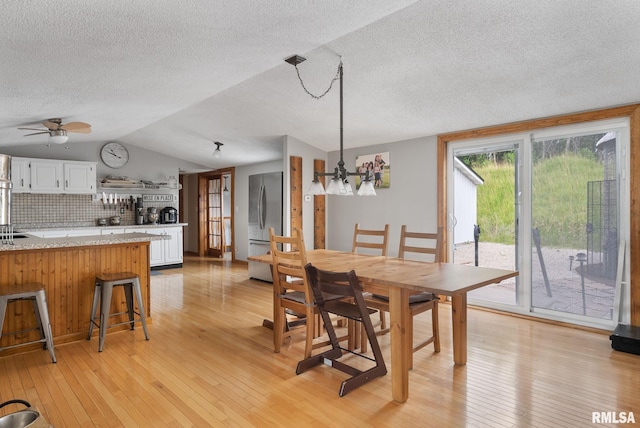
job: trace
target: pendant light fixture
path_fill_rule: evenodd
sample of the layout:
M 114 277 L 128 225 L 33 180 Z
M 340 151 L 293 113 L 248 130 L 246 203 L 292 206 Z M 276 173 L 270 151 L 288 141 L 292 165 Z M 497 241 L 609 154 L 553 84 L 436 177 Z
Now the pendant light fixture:
M 336 74 L 326 91 L 320 95 L 314 95 L 306 88 L 298 70 L 298 65 L 307 59 L 298 55 L 294 55 L 284 60 L 296 68 L 297 76 L 304 91 L 314 99 L 319 99 L 325 96 L 332 88 L 333 84 L 336 80 L 340 81 L 340 157 L 338 163 L 333 172 L 328 172 L 314 171 L 314 179 L 308 191 L 309 194 L 316 195 L 333 194 L 347 196 L 353 195 L 353 190 L 348 180 L 348 176 L 361 176 L 361 184 L 357 193 L 361 196 L 375 196 L 376 194 L 372 181 L 371 172 L 367 171 L 363 173 L 357 172 L 348 172 L 344 165 L 343 154 L 343 64 L 341 59 Z M 322 177 L 328 176 L 332 177 L 325 190 L 319 179 L 322 175 Z
M 214 158 L 218 159 L 219 158 L 221 157 L 221 152 L 220 147 L 225 144 L 218 142 L 214 142 L 214 143 L 216 146 L 216 148 L 213 153 Z

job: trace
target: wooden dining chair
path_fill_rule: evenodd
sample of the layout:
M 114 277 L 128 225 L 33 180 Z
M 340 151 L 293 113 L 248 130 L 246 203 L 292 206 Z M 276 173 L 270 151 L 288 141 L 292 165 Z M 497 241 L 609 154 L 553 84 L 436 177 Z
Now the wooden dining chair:
M 360 228 L 359 224 L 356 223 L 354 232 L 352 250 L 353 253 L 359 253 L 358 249 L 365 249 L 364 254 L 372 254 L 379 251 L 381 256 L 387 256 L 389 234 L 389 226 L 387 223 L 383 230 L 364 229 Z
M 322 336 L 323 332 L 318 309 L 314 303 L 313 296 L 308 285 L 307 276 L 304 267 L 307 263 L 306 254 L 303 237 L 301 232 L 294 230 L 291 237 L 275 235 L 274 228 L 270 228 L 270 247 L 272 258 L 274 309 L 273 331 L 274 337 L 274 352 L 278 353 L 285 338 L 301 332 L 305 332 L 305 348 L 304 355 L 307 359 L 313 350 L 328 345 L 328 340 L 314 342 L 314 338 Z M 288 313 L 304 319 L 304 322 L 295 326 L 286 319 Z M 345 340 L 350 337 L 346 335 L 338 339 Z
M 403 224 L 401 231 L 398 257 L 405 260 L 407 252 L 420 255 L 411 258 L 423 261 L 439 262 L 443 235 L 443 228 L 439 226 L 436 233 L 411 232 L 407 231 L 407 227 Z M 440 352 L 440 344 L 438 318 L 438 296 L 428 292 L 424 292 L 410 295 L 409 306 L 412 315 L 407 334 L 413 339 L 413 317 L 429 310 L 432 310 L 432 331 L 431 336 L 412 346 L 412 353 L 432 343 L 434 344 L 434 352 Z M 365 294 L 365 302 L 370 307 L 379 310 L 383 317 L 385 313 L 389 311 L 389 297 L 373 294 Z M 386 334 L 390 330 L 382 328 L 377 334 Z M 425 260 L 423 255 L 427 255 L 433 260 Z M 412 367 L 412 359 L 409 366 Z
M 315 302 L 326 327 L 331 345 L 331 349 L 304 359 L 298 363 L 296 374 L 300 374 L 318 365 L 325 364 L 352 376 L 342 381 L 339 393 L 341 397 L 356 388 L 380 376 L 386 375 L 387 371 L 379 344 L 370 319 L 370 310 L 366 305 L 363 298 L 361 285 L 354 271 L 344 272 L 332 272 L 320 270 L 308 263 L 305 267 L 310 287 L 314 295 Z M 341 348 L 330 318 L 330 313 L 361 323 L 373 353 L 373 358 Z M 367 368 L 362 365 L 353 366 L 345 363 L 352 360 L 338 361 L 346 352 L 350 355 L 357 355 L 373 362 L 373 366 Z
M 352 253 L 363 253 L 373 255 L 379 255 L 386 256 L 388 250 L 389 232 L 390 228 L 389 224 L 385 224 L 385 228 L 380 230 L 374 229 L 362 229 L 356 222 L 354 231 L 352 249 Z M 380 313 L 380 321 L 375 324 L 380 326 L 381 330 L 387 330 L 386 319 L 382 311 Z M 362 348 L 362 352 L 366 352 L 367 346 L 364 330 L 360 335 L 361 344 Z M 356 340 L 356 346 L 360 345 Z

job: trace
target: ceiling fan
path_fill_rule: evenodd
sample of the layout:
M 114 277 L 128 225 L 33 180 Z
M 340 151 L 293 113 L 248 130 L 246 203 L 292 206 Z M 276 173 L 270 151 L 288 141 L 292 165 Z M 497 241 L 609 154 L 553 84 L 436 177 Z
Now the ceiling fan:
M 71 122 L 63 124 L 61 118 L 54 118 L 46 120 L 42 124 L 48 129 L 28 128 L 17 128 L 23 130 L 33 130 L 38 132 L 27 134 L 24 136 L 29 136 L 41 134 L 50 134 L 49 142 L 56 144 L 64 144 L 68 139 L 67 133 L 82 133 L 87 134 L 91 132 L 91 125 L 83 122 Z

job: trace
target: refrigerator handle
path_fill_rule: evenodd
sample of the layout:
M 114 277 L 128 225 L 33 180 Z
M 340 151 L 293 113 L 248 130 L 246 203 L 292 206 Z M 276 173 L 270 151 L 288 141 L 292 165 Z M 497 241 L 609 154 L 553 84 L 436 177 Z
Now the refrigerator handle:
M 259 188 L 258 195 L 258 224 L 261 231 L 264 227 L 262 219 L 262 209 L 263 203 L 262 205 L 263 199 L 262 197 L 263 193 L 263 186 L 261 183 Z
M 260 203 L 261 207 L 260 213 L 261 217 L 260 219 L 261 223 L 261 228 L 264 229 L 266 222 L 266 211 L 267 207 L 266 200 L 266 189 L 264 185 L 264 183 L 261 187 L 261 199 Z

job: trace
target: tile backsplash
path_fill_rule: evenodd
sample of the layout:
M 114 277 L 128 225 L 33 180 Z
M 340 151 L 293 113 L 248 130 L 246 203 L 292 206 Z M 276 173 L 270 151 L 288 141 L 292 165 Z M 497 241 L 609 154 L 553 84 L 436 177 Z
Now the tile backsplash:
M 11 198 L 11 221 L 14 227 L 43 224 L 57 224 L 71 226 L 95 226 L 100 218 L 108 218 L 112 216 L 120 216 L 122 225 L 135 225 L 135 205 L 130 205 L 121 215 L 120 206 L 114 208 L 104 207 L 101 200 L 92 201 L 92 195 L 54 194 L 44 194 L 12 193 Z M 158 211 L 167 206 L 172 206 L 177 209 L 177 202 L 150 202 L 144 201 L 145 212 L 148 207 L 157 207 Z

